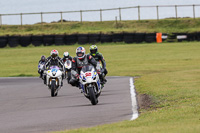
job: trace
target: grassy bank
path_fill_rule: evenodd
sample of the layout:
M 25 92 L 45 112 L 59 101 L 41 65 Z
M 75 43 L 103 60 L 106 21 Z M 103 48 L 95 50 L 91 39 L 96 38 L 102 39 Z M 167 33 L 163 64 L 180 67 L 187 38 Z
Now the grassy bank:
M 152 20 L 130 21 L 121 21 L 115 22 L 117 21 L 96 22 L 82 22 L 84 23 L 76 22 L 66 22 L 62 24 L 57 23 L 45 24 L 41 25 L 41 24 L 30 25 L 18 26 L 11 26 L 7 25 L 1 26 L 0 31 L 0 35 L 17 35 L 38 34 L 62 34 L 67 33 L 65 34 L 80 33 L 97 33 L 101 32 L 105 33 L 116 32 L 159 32 L 167 33 L 178 32 L 195 32 L 200 31 L 200 19 L 177 19 L 179 20 L 173 19 L 166 19 L 162 20 Z
M 150 132 L 156 133 L 165 132 L 175 133 L 179 132 L 188 133 L 200 132 L 200 87 L 199 83 L 200 77 L 200 55 L 199 57 L 200 46 L 198 42 L 194 42 L 190 43 L 175 43 L 153 44 L 115 44 L 117 45 L 110 44 L 98 45 L 100 52 L 102 52 L 107 62 L 108 74 L 110 76 L 141 76 L 135 80 L 135 85 L 138 93 L 143 94 L 147 94 L 151 96 L 155 104 L 148 110 L 140 110 L 141 113 L 138 119 L 134 121 L 125 121 L 113 124 L 108 124 L 87 129 L 85 128 L 67 131 L 66 132 L 77 132 L 86 133 L 90 132 L 101 133 L 108 133 L 112 132 L 117 133 L 126 133 L 135 132 L 139 133 Z M 59 51 L 61 56 L 64 51 L 68 50 L 72 56 L 75 56 L 75 49 L 78 45 L 72 46 L 60 46 L 38 47 L 31 47 L 24 48 L 20 47 L 16 48 L 6 48 L 1 50 L 0 55 L 0 67 L 1 65 L 0 76 L 38 76 L 37 71 L 37 63 L 42 54 L 49 55 L 51 50 L 55 48 Z M 84 45 L 88 53 L 89 45 Z

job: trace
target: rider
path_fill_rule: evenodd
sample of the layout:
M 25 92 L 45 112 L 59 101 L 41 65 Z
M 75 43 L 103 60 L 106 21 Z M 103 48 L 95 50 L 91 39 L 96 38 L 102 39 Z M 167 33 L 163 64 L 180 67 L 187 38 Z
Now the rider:
M 89 55 L 86 55 L 85 52 L 85 48 L 81 47 L 78 47 L 76 50 L 76 54 L 77 56 L 72 59 L 72 69 L 71 74 L 72 72 L 72 77 L 69 82 L 71 82 L 69 83 L 73 86 L 77 86 L 78 87 L 79 83 L 78 85 L 78 81 L 81 69 L 82 69 L 82 67 L 90 64 L 94 66 L 96 68 L 97 63 L 93 57 Z
M 64 56 L 62 59 L 64 64 L 67 60 L 68 60 L 72 61 L 72 57 L 68 54 L 70 53 L 68 52 L 67 51 L 63 53 L 63 57 Z M 69 69 L 65 70 L 67 71 L 67 76 L 68 74 L 67 79 L 67 80 L 69 84 L 69 80 L 71 79 L 71 69 L 67 70 Z M 66 78 L 66 73 L 65 76 Z
M 51 56 L 48 57 L 45 64 L 45 70 L 50 68 L 52 66 L 56 66 L 60 67 L 61 71 L 63 71 L 62 78 L 64 78 L 64 73 L 65 71 L 62 59 L 57 55 L 59 55 L 58 51 L 54 49 L 54 51 L 53 49 L 50 53 Z M 44 80 L 45 85 L 46 83 L 46 76 L 44 76 L 45 77 Z
M 105 79 L 106 74 L 108 73 L 106 67 L 106 63 L 104 58 L 102 54 L 98 52 L 98 49 L 96 45 L 91 45 L 90 48 L 90 53 L 89 54 L 94 57 L 94 58 L 97 62 L 101 62 L 102 66 L 101 74 L 102 73 L 101 75 L 100 73 L 100 78 L 102 82 L 102 84 L 106 84 L 104 83 L 108 81 Z
M 42 55 L 40 60 L 39 60 L 38 64 L 45 64 L 46 58 L 44 55 Z M 38 72 L 40 74 L 40 78 L 42 78 L 43 72 L 43 70 L 40 71 L 39 69 Z

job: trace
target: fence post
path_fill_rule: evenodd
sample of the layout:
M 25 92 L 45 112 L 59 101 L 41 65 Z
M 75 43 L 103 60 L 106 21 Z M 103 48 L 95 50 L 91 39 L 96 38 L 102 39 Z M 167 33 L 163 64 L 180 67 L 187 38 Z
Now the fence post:
M 2 15 L 0 13 L 0 24 L 2 27 Z
M 119 8 L 119 19 L 121 22 L 121 8 Z
M 140 6 L 138 6 L 138 20 L 140 20 Z
M 176 19 L 178 18 L 177 11 L 177 5 L 175 5 L 175 9 Z
M 23 20 L 22 16 L 23 14 L 22 13 L 20 14 L 21 18 L 21 27 L 23 24 Z
M 157 20 L 159 20 L 159 6 L 156 6 L 157 10 Z
M 193 5 L 193 17 L 195 20 L 195 5 Z
M 43 13 L 41 11 L 41 24 L 43 24 Z
M 61 13 L 61 24 L 63 24 L 63 16 L 61 11 L 60 15 Z
M 100 9 L 100 20 L 102 23 L 102 9 Z
M 82 10 L 80 10 L 80 14 L 81 24 L 82 22 Z

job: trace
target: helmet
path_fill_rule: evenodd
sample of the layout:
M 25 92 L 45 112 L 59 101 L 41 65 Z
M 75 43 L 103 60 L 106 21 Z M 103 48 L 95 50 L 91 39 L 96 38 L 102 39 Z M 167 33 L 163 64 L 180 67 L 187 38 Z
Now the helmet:
M 83 59 L 85 56 L 85 48 L 83 47 L 78 47 L 76 50 L 76 54 L 78 58 L 79 59 Z
M 43 54 L 41 57 L 41 61 L 43 62 L 47 59 L 46 58 Z
M 52 58 L 56 58 L 59 54 L 57 50 L 53 49 L 55 50 L 50 51 L 52 52 L 50 53 Z
M 93 57 L 94 56 L 95 56 L 98 51 L 98 49 L 96 45 L 92 45 L 91 47 L 90 45 L 90 51 Z
M 63 56 L 65 57 L 63 58 L 68 58 L 69 56 L 69 52 L 64 52 Z

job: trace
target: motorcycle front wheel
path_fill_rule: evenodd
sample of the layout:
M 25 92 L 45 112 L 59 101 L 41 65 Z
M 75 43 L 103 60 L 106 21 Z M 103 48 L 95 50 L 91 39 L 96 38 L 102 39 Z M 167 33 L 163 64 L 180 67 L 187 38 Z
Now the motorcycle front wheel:
M 90 100 L 92 104 L 92 105 L 96 105 L 98 102 L 98 100 L 95 94 L 93 87 L 92 87 L 88 88 L 88 89 Z
M 51 97 L 58 96 L 55 94 L 56 88 L 56 81 L 53 80 L 51 83 Z

